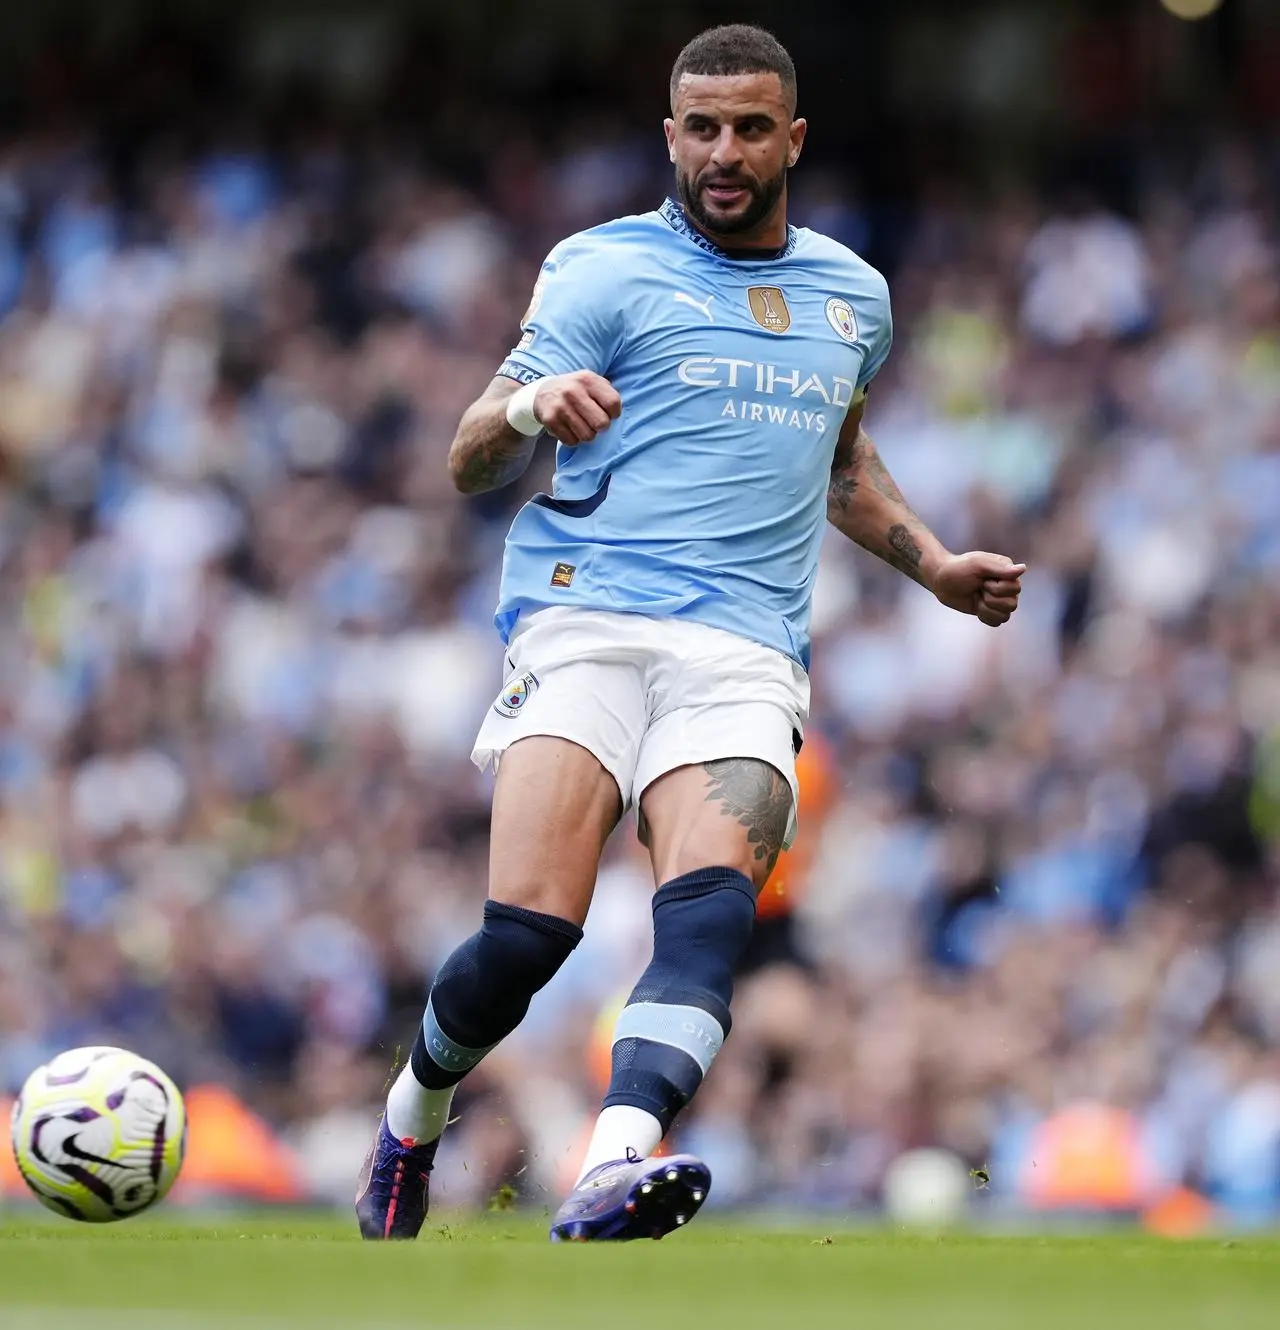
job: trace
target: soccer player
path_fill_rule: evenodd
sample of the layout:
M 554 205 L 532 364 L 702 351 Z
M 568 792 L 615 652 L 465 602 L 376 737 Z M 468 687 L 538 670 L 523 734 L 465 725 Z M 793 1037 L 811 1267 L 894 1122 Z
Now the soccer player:
M 524 471 L 543 432 L 558 440 L 553 494 L 536 494 L 515 517 L 507 542 L 496 623 L 507 646 L 505 684 L 480 728 L 472 760 L 496 766 L 488 898 L 480 929 L 440 966 L 409 1060 L 391 1089 L 356 1207 L 364 1237 L 413 1238 L 425 1220 L 430 1172 L 455 1085 L 515 1027 L 582 937 L 604 842 L 630 806 L 654 866 L 654 953 L 614 1031 L 612 1079 L 576 1186 L 552 1222 L 553 1240 L 658 1238 L 693 1217 L 709 1191 L 710 1171 L 693 1156 L 651 1157 L 676 1116 L 694 1095 L 730 1030 L 731 974 L 753 928 L 757 892 L 794 833 L 795 763 L 809 706 L 807 625 L 824 521 L 926 588 L 945 605 L 999 626 L 1016 610 L 1023 566 L 995 553 L 950 554 L 911 511 L 861 426 L 867 387 L 890 351 L 891 323 L 886 281 L 855 254 L 827 237 L 787 225 L 785 184 L 805 142 L 791 57 L 770 34 L 739 24 L 705 31 L 682 50 L 671 73 L 671 117 L 664 122 L 677 195 L 653 213 L 620 219 L 566 239 L 548 255 L 510 357 L 460 422 L 448 462 L 458 489 L 470 495 L 506 484 Z

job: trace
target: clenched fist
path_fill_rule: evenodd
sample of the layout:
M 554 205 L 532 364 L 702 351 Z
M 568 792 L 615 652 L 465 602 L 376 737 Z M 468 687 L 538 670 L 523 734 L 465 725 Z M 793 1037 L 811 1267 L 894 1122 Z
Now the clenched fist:
M 563 444 L 574 446 L 590 442 L 620 416 L 622 405 L 620 395 L 608 380 L 591 371 L 581 370 L 546 378 L 539 383 L 533 402 L 534 414 L 545 430 Z
M 977 616 L 984 624 L 995 627 L 1004 624 L 1016 610 L 1021 590 L 1021 578 L 1026 569 L 1026 564 L 1016 564 L 1006 556 L 977 551 L 949 557 L 934 573 L 931 588 L 939 601 L 950 608 Z

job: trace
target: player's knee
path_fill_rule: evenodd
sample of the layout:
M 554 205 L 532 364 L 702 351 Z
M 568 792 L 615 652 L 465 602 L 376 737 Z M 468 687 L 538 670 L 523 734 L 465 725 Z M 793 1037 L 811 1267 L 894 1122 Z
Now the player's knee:
M 483 927 L 455 951 L 440 969 L 432 990 L 432 1007 L 449 1038 L 472 1048 L 483 1048 L 506 1036 L 522 1019 L 534 994 L 549 982 L 583 936 L 580 927 L 561 917 L 490 900 L 485 904 Z
M 737 826 L 711 829 L 703 828 L 682 840 L 665 846 L 657 871 L 664 883 L 715 869 L 725 869 L 736 873 L 749 881 L 757 896 L 767 880 L 776 861 L 776 854 L 749 840 Z
M 753 893 L 757 895 L 764 885 L 775 861 L 773 856 L 758 857 L 755 847 L 743 843 L 740 837 L 726 837 L 723 845 L 715 847 L 701 845 L 673 855 L 662 876 L 668 881 L 698 873 L 722 868 L 736 873 L 751 883 Z
M 775 765 L 755 758 L 727 758 L 678 769 L 653 784 L 645 794 L 645 812 L 650 824 L 650 848 L 660 880 L 668 881 L 715 867 L 729 868 L 748 879 L 757 893 L 763 888 L 783 847 L 793 815 L 792 785 Z
M 654 934 L 654 958 L 631 1001 L 692 1002 L 713 1012 L 728 1031 L 733 969 L 751 938 L 755 915 L 755 890 L 748 877 L 734 868 L 716 866 L 695 871 L 667 882 L 655 895 L 653 902 Z
M 491 887 L 490 896 L 493 901 L 515 908 L 567 920 L 580 927 L 585 921 L 590 902 L 590 893 L 577 882 L 561 881 L 551 875 L 535 876 L 505 874 Z

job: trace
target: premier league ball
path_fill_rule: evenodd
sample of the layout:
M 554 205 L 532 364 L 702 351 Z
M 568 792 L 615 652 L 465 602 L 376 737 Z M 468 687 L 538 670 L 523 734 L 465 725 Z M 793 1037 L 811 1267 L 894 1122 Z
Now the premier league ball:
M 29 1076 L 14 1106 L 11 1119 L 12 1146 L 21 1174 L 36 1197 L 52 1211 L 86 1222 L 110 1222 L 134 1215 L 158 1202 L 168 1193 L 180 1172 L 186 1141 L 186 1114 L 182 1096 L 168 1076 L 152 1063 L 126 1050 L 112 1047 L 85 1047 L 62 1053 Z

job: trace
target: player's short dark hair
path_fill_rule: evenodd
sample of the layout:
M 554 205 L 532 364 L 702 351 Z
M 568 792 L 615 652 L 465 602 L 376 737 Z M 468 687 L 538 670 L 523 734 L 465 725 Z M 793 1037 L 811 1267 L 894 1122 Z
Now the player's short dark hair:
M 794 110 L 797 93 L 797 83 L 794 63 L 784 46 L 770 33 L 755 25 L 733 24 L 719 26 L 706 30 L 691 40 L 678 55 L 671 73 L 670 95 L 673 108 L 679 83 L 684 74 L 720 76 L 754 73 L 773 73 L 778 75 L 786 101 Z

